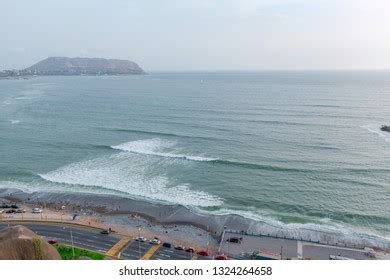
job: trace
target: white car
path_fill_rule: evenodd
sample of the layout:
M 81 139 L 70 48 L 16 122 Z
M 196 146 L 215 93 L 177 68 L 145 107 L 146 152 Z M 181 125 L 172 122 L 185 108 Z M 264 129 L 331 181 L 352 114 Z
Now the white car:
M 150 244 L 157 245 L 158 245 L 162 242 L 161 241 L 155 238 L 156 239 L 150 240 Z
M 44 211 L 40 208 L 33 208 L 32 211 L 32 213 L 41 213 Z
M 135 240 L 141 242 L 145 242 L 148 240 L 144 237 L 140 236 L 141 237 L 136 237 Z

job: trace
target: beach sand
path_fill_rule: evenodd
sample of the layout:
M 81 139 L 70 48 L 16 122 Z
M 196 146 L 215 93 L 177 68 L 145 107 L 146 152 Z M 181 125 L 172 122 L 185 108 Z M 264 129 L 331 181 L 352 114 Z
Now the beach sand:
M 126 210 L 119 210 L 119 206 L 114 209 L 110 207 L 93 205 L 93 203 L 84 204 L 80 204 L 80 201 L 70 198 L 68 194 L 60 197 L 65 199 L 59 199 L 58 194 L 55 198 L 49 199 L 45 199 L 52 194 L 35 193 L 29 194 L 16 190 L 7 189 L 7 191 L 2 193 L 0 199 L 0 203 L 8 204 L 15 203 L 27 212 L 11 214 L 1 213 L 0 220 L 15 220 L 72 223 L 76 225 L 84 225 L 104 229 L 111 228 L 116 234 L 134 237 L 140 235 L 150 239 L 157 237 L 163 241 L 169 241 L 176 245 L 181 245 L 186 247 L 203 248 L 207 248 L 211 252 L 216 252 L 218 245 L 218 237 L 212 234 L 203 228 L 181 222 L 177 223 L 172 221 L 162 223 L 154 218 L 138 212 L 134 212 Z M 32 213 L 32 208 L 38 207 L 43 209 L 43 213 Z
M 368 240 L 332 232 L 295 229 L 275 226 L 259 221 L 233 214 L 219 215 L 204 213 L 179 205 L 166 205 L 116 196 L 85 193 L 78 193 L 64 192 L 60 193 L 48 192 L 25 192 L 21 190 L 12 188 L 0 188 L 0 199 L 5 199 L 23 204 L 30 208 L 39 207 L 47 209 L 48 219 L 66 219 L 70 220 L 77 214 L 76 222 L 96 226 L 100 228 L 106 228 L 110 227 L 125 235 L 135 236 L 139 235 L 138 228 L 141 227 L 141 234 L 148 238 L 158 237 L 162 240 L 167 240 L 185 246 L 217 248 L 224 228 L 235 231 L 259 235 L 321 243 L 322 244 L 343 246 L 353 248 L 369 246 L 390 249 L 389 241 L 385 241 L 380 245 L 372 243 Z M 65 206 L 65 214 L 61 216 L 61 206 Z

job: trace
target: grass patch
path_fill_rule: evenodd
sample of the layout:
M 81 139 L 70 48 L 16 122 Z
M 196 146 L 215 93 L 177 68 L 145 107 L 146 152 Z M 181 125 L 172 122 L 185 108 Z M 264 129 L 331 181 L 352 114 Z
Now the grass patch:
M 56 248 L 60 255 L 63 260 L 77 260 L 81 258 L 81 257 L 85 257 L 89 258 L 93 260 L 102 260 L 106 257 L 104 255 L 100 253 L 87 250 L 75 247 L 74 248 L 74 252 L 75 256 L 73 258 L 73 252 L 71 247 L 61 244 L 55 244 L 54 247 Z

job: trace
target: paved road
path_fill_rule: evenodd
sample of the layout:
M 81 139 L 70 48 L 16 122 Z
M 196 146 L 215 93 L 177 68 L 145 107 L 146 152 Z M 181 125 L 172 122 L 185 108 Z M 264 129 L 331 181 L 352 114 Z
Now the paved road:
M 58 225 L 59 224 L 48 224 L 26 223 L 21 224 L 26 226 L 37 234 L 49 240 L 53 240 L 62 243 L 71 245 L 71 232 L 72 230 L 73 242 L 75 246 L 87 249 L 104 253 L 116 244 L 121 239 L 113 234 L 109 235 L 102 235 L 99 230 Z M 120 255 L 122 259 L 137 260 L 142 257 L 151 249 L 152 245 L 147 242 L 139 242 L 135 240 L 131 240 L 121 251 Z M 167 248 L 160 246 L 150 259 L 156 260 L 158 259 L 183 260 L 190 260 L 191 258 L 190 254 L 184 251 L 177 250 L 173 248 Z M 5 223 L 0 223 L 0 230 L 9 226 Z M 199 260 L 211 259 L 211 257 L 206 257 L 198 256 Z M 12 223 L 9 225 L 16 225 Z
M 192 257 L 193 256 L 189 253 L 181 250 L 177 250 L 172 247 L 173 248 L 168 248 L 161 246 L 154 254 L 151 258 L 151 260 L 190 260 Z
M 60 243 L 71 244 L 71 231 L 72 231 L 74 247 L 75 246 L 104 253 L 121 239 L 113 235 L 102 235 L 99 230 L 89 229 L 84 229 L 73 227 L 57 225 L 49 224 L 27 224 L 22 224 L 27 227 L 39 235 L 44 237 L 48 240 L 55 240 Z M 8 226 L 8 225 L 0 222 L 0 230 Z
M 141 257 L 153 246 L 147 242 L 141 242 L 134 240 L 132 240 L 122 251 L 120 256 L 124 259 L 132 260 L 136 260 L 140 259 L 140 255 Z

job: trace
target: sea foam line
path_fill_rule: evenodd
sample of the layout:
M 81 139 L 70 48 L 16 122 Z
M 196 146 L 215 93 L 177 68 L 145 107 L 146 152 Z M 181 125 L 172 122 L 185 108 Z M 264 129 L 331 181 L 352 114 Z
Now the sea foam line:
M 110 146 L 112 149 L 139 154 L 156 156 L 194 161 L 205 162 L 217 161 L 219 159 L 198 156 L 170 153 L 162 152 L 161 150 L 172 147 L 175 143 L 157 138 L 152 138 L 154 139 L 139 140 L 127 142 L 119 145 Z

